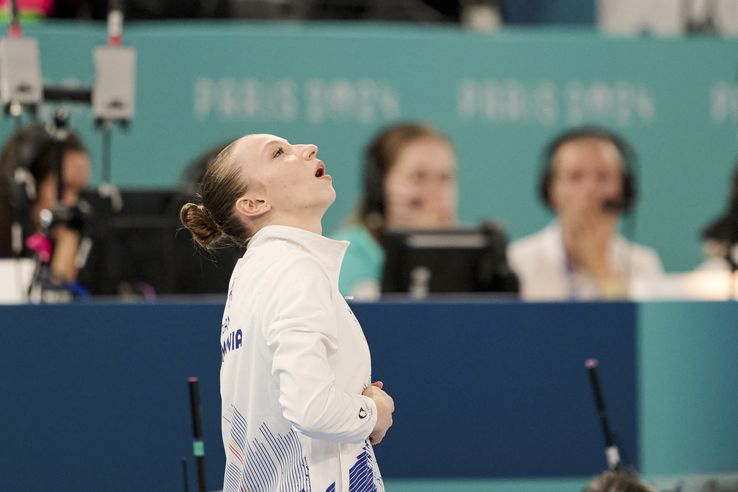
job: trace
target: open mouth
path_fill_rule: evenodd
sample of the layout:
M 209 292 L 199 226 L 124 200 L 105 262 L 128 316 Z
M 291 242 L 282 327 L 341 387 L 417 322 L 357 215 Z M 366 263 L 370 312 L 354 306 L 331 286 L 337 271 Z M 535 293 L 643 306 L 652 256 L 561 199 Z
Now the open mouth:
M 321 163 L 318 166 L 318 167 L 315 172 L 315 176 L 316 178 L 320 178 L 326 175 L 325 172 L 325 165 Z

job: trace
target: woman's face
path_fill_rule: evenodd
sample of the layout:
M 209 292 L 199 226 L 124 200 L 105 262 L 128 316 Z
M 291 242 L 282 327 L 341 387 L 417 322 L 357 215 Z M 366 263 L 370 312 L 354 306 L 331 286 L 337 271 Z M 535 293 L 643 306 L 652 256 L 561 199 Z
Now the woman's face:
M 400 151 L 395 162 L 391 164 L 384 181 L 385 204 L 385 221 L 387 229 L 442 229 L 456 226 L 457 189 L 456 174 L 456 160 L 452 146 L 446 141 L 437 137 L 424 137 L 407 143 Z
M 62 204 L 69 206 L 74 206 L 79 200 L 81 191 L 87 187 L 90 181 L 91 167 L 89 156 L 84 151 L 69 151 L 65 153 L 62 165 L 63 167 L 63 185 Z M 36 209 L 53 209 L 57 201 L 57 194 L 56 173 L 51 173 L 38 183 Z
M 585 220 L 596 220 L 606 216 L 613 216 L 614 212 L 607 209 L 606 202 L 622 198 L 623 164 L 619 150 L 612 142 L 597 138 L 581 138 L 564 143 L 556 152 L 553 159 L 553 177 L 550 189 L 551 202 L 561 220 L 565 222 L 576 223 Z
M 248 184 L 247 194 L 263 202 L 269 210 L 280 214 L 313 215 L 317 212 L 321 216 L 333 202 L 336 196 L 331 177 L 327 172 L 325 164 L 317 158 L 318 148 L 311 144 L 292 144 L 280 137 L 266 134 L 244 136 L 237 144 L 235 151 L 238 159 L 243 168 L 244 176 Z

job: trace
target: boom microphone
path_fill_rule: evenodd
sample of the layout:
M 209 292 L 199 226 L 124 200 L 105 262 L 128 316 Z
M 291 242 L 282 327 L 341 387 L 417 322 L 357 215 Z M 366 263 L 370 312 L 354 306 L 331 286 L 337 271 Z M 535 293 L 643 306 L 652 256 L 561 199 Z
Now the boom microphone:
M 610 198 L 603 201 L 602 208 L 605 211 L 616 212 L 620 212 L 624 211 L 627 207 L 627 203 L 624 197 L 618 197 L 616 198 Z

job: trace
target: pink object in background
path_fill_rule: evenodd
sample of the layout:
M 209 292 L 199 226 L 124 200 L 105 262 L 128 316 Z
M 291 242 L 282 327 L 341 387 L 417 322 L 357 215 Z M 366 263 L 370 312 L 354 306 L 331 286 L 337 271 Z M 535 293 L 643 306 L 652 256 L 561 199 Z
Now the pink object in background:
M 18 0 L 18 4 L 19 12 L 23 13 L 24 11 L 39 14 L 49 15 L 53 8 L 54 0 Z M 4 10 L 9 9 L 10 2 L 7 0 L 0 0 L 0 10 Z
M 42 234 L 37 232 L 27 238 L 26 243 L 26 247 L 35 252 L 38 256 L 41 262 L 47 263 L 51 260 L 52 244 L 48 237 Z

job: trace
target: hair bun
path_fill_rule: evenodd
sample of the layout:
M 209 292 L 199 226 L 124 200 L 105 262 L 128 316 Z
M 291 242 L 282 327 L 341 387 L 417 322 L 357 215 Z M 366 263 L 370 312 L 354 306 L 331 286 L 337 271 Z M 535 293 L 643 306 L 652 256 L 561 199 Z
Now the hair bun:
M 180 209 L 180 220 L 184 227 L 190 231 L 195 242 L 204 249 L 214 249 L 223 238 L 224 234 L 220 227 L 213 221 L 211 217 L 202 204 L 187 203 Z

